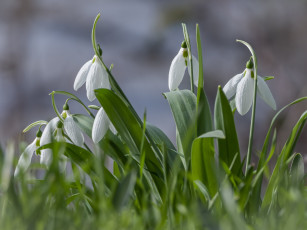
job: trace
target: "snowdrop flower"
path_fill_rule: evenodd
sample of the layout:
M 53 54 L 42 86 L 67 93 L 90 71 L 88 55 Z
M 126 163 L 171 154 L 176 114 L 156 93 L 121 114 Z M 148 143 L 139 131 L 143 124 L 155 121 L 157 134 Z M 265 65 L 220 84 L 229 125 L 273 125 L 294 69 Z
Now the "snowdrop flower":
M 229 99 L 235 96 L 235 104 L 238 111 L 241 115 L 246 114 L 249 110 L 253 102 L 254 90 L 254 81 L 253 62 L 251 58 L 246 64 L 246 68 L 243 73 L 235 75 L 234 77 L 230 79 L 224 87 L 223 90 L 228 99 Z M 271 93 L 269 88 L 262 77 L 257 76 L 257 92 L 264 101 L 271 107 L 276 111 L 276 104 L 274 99 Z
M 34 152 L 38 149 L 40 145 L 40 141 L 42 134 L 41 130 L 39 129 L 36 135 L 36 137 L 32 143 L 28 145 L 24 151 L 21 155 L 18 161 L 14 174 L 15 178 L 19 176 L 27 170 L 31 162 L 32 157 Z
M 188 65 L 188 71 L 191 77 L 190 62 L 188 58 L 188 52 L 186 42 L 183 42 L 179 51 L 172 61 L 170 68 L 169 73 L 168 83 L 170 91 L 175 90 L 177 89 L 183 79 L 186 68 Z M 193 72 L 193 77 L 194 83 L 197 87 L 198 86 L 199 66 L 199 64 L 196 58 L 192 54 Z
M 42 134 L 41 140 L 40 142 L 41 146 L 51 143 L 53 139 L 53 134 L 56 129 L 57 123 L 61 120 L 57 117 L 56 117 L 49 121 L 44 130 Z M 52 150 L 50 149 L 42 149 L 41 152 L 40 162 L 41 164 L 46 166 L 49 167 L 52 161 Z
M 67 135 L 72 141 L 75 144 L 81 147 L 82 146 L 84 142 L 84 138 L 82 132 L 74 121 L 69 111 L 69 107 L 66 102 L 63 107 L 63 111 L 62 114 L 61 114 L 64 120 L 64 124 L 62 123 L 58 117 L 56 117 L 49 121 L 49 122 L 46 126 L 42 134 L 41 140 L 40 142 L 41 146 L 44 145 L 51 143 L 53 140 L 66 142 L 70 142 L 65 139 L 63 130 L 64 131 Z M 40 163 L 44 165 L 48 168 L 49 167 L 51 163 L 53 158 L 53 154 L 51 149 L 43 149 L 42 151 L 41 149 L 41 154 Z
M 98 143 L 104 136 L 108 130 L 110 128 L 114 129 L 112 130 L 113 132 L 115 128 L 114 127 L 110 121 L 107 115 L 103 109 L 102 106 L 98 111 L 93 124 L 92 131 L 92 138 L 94 142 L 94 143 Z
M 74 90 L 76 91 L 86 82 L 86 86 L 87 96 L 89 100 L 89 101 L 93 101 L 96 97 L 95 98 L 94 90 L 100 88 L 105 88 L 110 89 L 110 84 L 108 76 L 108 74 L 102 65 L 102 64 L 98 57 L 95 55 L 92 59 L 87 62 L 82 66 L 77 75 L 74 82 Z
M 81 131 L 75 122 L 69 111 L 69 107 L 67 103 L 65 103 L 63 107 L 63 111 L 62 114 L 61 114 L 64 120 L 64 129 L 67 135 L 72 141 L 75 144 L 81 147 L 83 146 L 84 141 L 84 137 Z

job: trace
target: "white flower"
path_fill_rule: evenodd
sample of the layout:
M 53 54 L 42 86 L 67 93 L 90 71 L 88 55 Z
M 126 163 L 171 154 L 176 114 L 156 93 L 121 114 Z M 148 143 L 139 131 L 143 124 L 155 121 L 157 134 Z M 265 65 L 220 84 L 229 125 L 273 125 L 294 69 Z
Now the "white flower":
M 84 142 L 84 137 L 81 131 L 78 126 L 75 122 L 69 111 L 70 110 L 65 110 L 62 112 L 62 116 L 64 119 L 64 128 L 65 132 L 74 144 L 79 146 L 82 147 Z
M 246 114 L 249 110 L 253 102 L 254 90 L 254 74 L 252 70 L 253 67 L 251 59 L 247 64 L 247 66 L 243 73 L 235 75 L 234 77 L 230 79 L 224 87 L 223 90 L 228 99 L 229 99 L 235 96 L 235 102 L 238 112 L 242 115 Z M 271 93 L 269 88 L 262 77 L 257 76 L 257 92 L 264 101 L 271 107 L 276 111 L 276 104 L 274 99 Z
M 168 83 L 170 91 L 175 90 L 177 89 L 183 79 L 186 68 L 188 65 L 188 71 L 191 76 L 190 64 L 190 60 L 186 57 L 188 57 L 188 53 L 186 44 L 187 43 L 183 42 L 182 47 L 172 61 L 170 68 L 169 73 Z M 196 58 L 192 55 L 193 73 L 193 80 L 195 85 L 198 86 L 199 68 L 199 64 Z
M 31 161 L 33 154 L 40 145 L 40 138 L 37 134 L 37 136 L 31 144 L 29 144 L 21 155 L 18 161 L 14 174 L 15 177 L 18 177 L 20 174 L 25 172 L 28 168 L 31 162 Z M 40 133 L 41 136 L 41 131 L 39 131 Z
M 42 146 L 51 143 L 53 139 L 53 134 L 56 128 L 58 122 L 60 121 L 58 117 L 56 117 L 49 121 L 44 130 L 41 137 L 40 144 Z M 48 167 L 49 167 L 52 161 L 52 150 L 50 149 L 42 149 L 41 152 L 40 163 Z
M 75 79 L 74 84 L 74 90 L 78 91 L 77 90 L 86 82 L 87 97 L 92 102 L 95 98 L 94 90 L 100 88 L 105 88 L 110 89 L 110 84 L 108 76 L 108 74 L 102 65 L 102 64 L 98 57 L 95 55 L 92 60 L 90 60 L 83 65 L 79 71 Z
M 94 143 L 98 143 L 104 136 L 109 128 L 111 123 L 107 115 L 103 109 L 102 106 L 97 113 L 97 114 L 94 121 L 92 129 L 92 138 L 94 142 Z

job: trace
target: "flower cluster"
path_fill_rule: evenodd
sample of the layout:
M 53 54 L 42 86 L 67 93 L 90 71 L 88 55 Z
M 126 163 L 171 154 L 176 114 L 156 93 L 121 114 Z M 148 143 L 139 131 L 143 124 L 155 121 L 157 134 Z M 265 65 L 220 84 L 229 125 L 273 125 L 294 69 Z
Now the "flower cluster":
M 19 159 L 14 175 L 18 177 L 21 173 L 25 173 L 29 166 L 34 152 L 41 146 L 48 144 L 54 141 L 73 143 L 78 146 L 84 147 L 84 137 L 81 131 L 69 110 L 68 101 L 63 105 L 63 110 L 60 116 L 52 119 L 48 122 L 43 132 L 39 128 L 35 140 L 29 145 L 26 148 Z M 102 88 L 111 89 L 108 74 L 103 66 L 99 57 L 95 55 L 92 59 L 88 61 L 82 66 L 77 75 L 74 82 L 74 90 L 78 90 L 85 82 L 86 84 L 87 97 L 89 101 L 93 101 L 96 97 L 95 96 L 94 89 Z M 92 130 L 92 136 L 93 142 L 97 144 L 104 136 L 109 128 L 114 134 L 116 131 L 102 107 L 98 111 L 94 120 Z M 48 168 L 52 162 L 53 154 L 51 149 L 46 148 L 37 153 L 40 157 L 40 163 Z M 66 167 L 66 156 L 59 156 L 60 171 L 64 171 Z

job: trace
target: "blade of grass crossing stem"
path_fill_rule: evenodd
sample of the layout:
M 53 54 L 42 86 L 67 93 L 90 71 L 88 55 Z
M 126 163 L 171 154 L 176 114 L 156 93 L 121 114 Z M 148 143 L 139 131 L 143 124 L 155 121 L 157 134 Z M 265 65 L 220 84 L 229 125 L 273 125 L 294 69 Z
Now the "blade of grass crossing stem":
M 242 173 L 241 169 L 241 165 L 239 145 L 236 132 L 233 114 L 228 101 L 225 95 L 220 86 L 219 85 L 215 103 L 214 120 L 215 124 L 215 128 L 222 131 L 225 135 L 226 139 L 218 139 L 219 158 L 226 163 L 227 166 L 229 167 L 233 159 L 237 153 L 239 153 L 237 158 L 233 166 L 232 171 L 234 174 L 240 177 Z
M 271 177 L 269 181 L 266 192 L 263 199 L 262 205 L 262 209 L 264 209 L 268 208 L 271 202 L 274 189 L 278 184 L 278 179 L 280 174 L 284 171 L 286 162 L 293 152 L 295 146 L 297 141 L 301 134 L 303 128 L 307 119 L 307 111 L 305 111 L 300 118 L 292 130 L 292 131 L 286 143 L 283 148 L 281 153 L 278 158 L 277 162 L 275 166 Z
M 197 100 L 196 109 L 197 119 L 196 123 L 197 131 L 197 136 L 201 135 L 202 134 L 213 130 L 211 113 L 209 103 L 206 94 L 204 90 L 204 85 L 203 68 L 203 64 L 202 49 L 200 36 L 199 27 L 197 23 L 196 28 L 197 50 L 198 51 L 199 71 L 199 76 L 195 76 L 193 77 L 198 77 Z
M 95 92 L 97 98 L 107 114 L 110 120 L 118 132 L 118 133 L 127 145 L 134 156 L 138 159 L 140 158 L 140 149 L 142 141 L 142 134 L 143 130 L 137 119 L 125 103 L 115 93 L 110 90 L 106 89 L 96 89 Z M 147 168 L 150 172 L 160 193 L 163 191 L 164 184 L 163 180 L 162 163 L 162 157 L 160 156 L 154 151 L 146 138 L 144 138 L 144 150 L 146 153 L 145 163 Z

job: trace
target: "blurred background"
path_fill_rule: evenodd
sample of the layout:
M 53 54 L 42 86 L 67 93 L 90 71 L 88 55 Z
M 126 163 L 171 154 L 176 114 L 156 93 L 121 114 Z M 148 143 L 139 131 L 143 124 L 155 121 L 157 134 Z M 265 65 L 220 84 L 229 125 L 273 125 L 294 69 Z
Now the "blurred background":
M 307 1 L 299 0 L 264 0 L 254 1 L 240 0 L 190 1 L 178 0 L 162 1 L 120 0 L 116 1 L 98 0 L 85 1 L 79 0 L 0 0 L 0 141 L 3 146 L 8 140 L 19 140 L 32 141 L 35 135 L 35 129 L 25 135 L 21 131 L 29 124 L 38 120 L 49 120 L 55 116 L 51 103 L 51 98 L 48 94 L 54 90 L 63 90 L 74 93 L 88 105 L 92 103 L 87 100 L 84 86 L 77 92 L 73 92 L 73 83 L 76 75 L 82 65 L 93 56 L 90 36 L 93 20 L 100 11 L 102 15 L 97 27 L 97 39 L 103 49 L 103 57 L 107 65 L 114 64 L 113 74 L 141 117 L 146 107 L 148 121 L 162 129 L 174 142 L 175 138 L 175 126 L 170 109 L 162 94 L 168 91 L 168 74 L 171 61 L 178 51 L 183 38 L 181 22 L 187 23 L 193 50 L 196 57 L 195 26 L 199 22 L 204 54 L 204 66 L 205 88 L 213 110 L 213 105 L 218 85 L 224 86 L 230 78 L 244 70 L 246 61 L 250 58 L 249 51 L 241 44 L 234 42 L 238 38 L 250 43 L 254 48 L 258 58 L 258 73 L 263 76 L 275 76 L 275 79 L 268 82 L 277 103 L 278 110 L 298 97 L 307 96 Z M 260 149 L 272 117 L 276 113 L 259 98 L 257 105 L 255 143 L 254 154 Z M 307 103 L 301 103 L 284 112 L 278 121 L 279 151 L 301 113 L 307 108 Z M 246 152 L 249 132 L 250 112 L 242 117 L 235 113 L 237 129 L 243 156 Z M 296 151 L 304 154 L 307 150 L 307 131 L 305 130 Z M 80 106 L 70 102 L 72 114 L 83 110 Z M 180 86 L 180 89 L 189 88 L 189 80 L 187 76 Z M 58 108 L 62 107 L 65 97 L 57 96 Z

